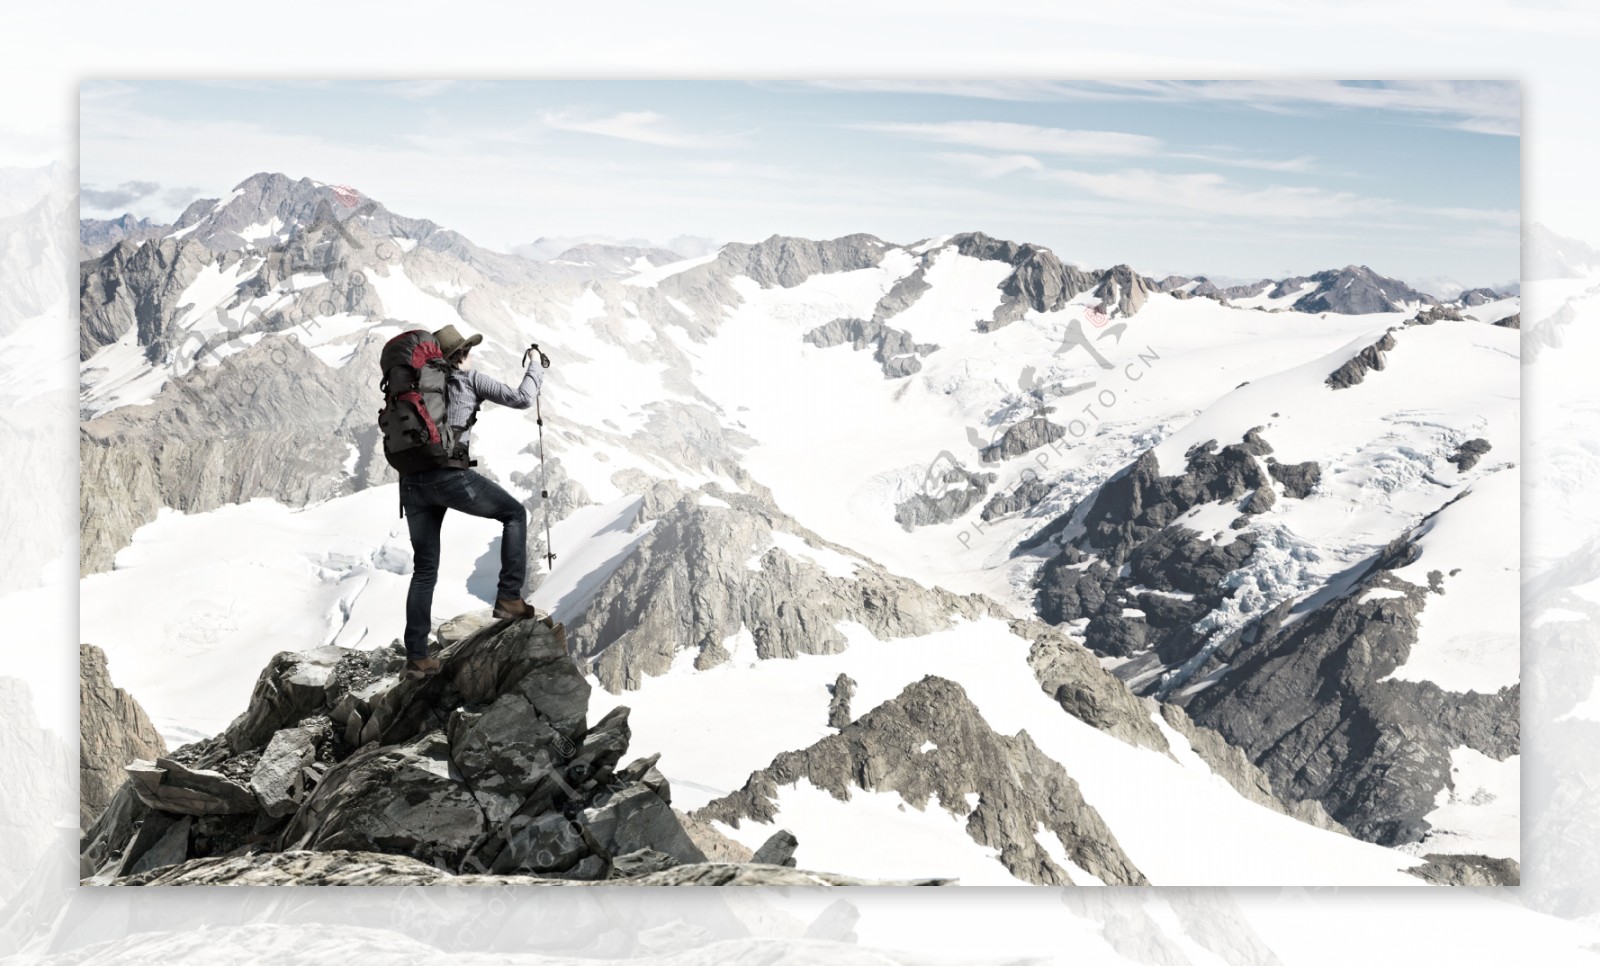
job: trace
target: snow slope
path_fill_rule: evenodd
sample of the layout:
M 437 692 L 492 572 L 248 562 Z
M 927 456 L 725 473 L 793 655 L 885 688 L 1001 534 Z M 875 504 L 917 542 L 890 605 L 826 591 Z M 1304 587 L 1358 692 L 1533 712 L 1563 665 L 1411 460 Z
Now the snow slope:
M 881 641 L 859 626 L 842 625 L 851 646 L 841 654 L 725 665 L 699 672 L 684 666 L 619 696 L 596 689 L 591 704 L 596 714 L 622 703 L 630 707 L 635 753 L 662 753 L 661 767 L 674 786 L 674 804 L 689 811 L 736 788 L 780 751 L 803 747 L 829 734 L 827 685 L 846 672 L 859 685 L 850 706 L 858 716 L 930 673 L 959 682 L 994 730 L 1009 735 L 1023 730 L 1079 783 L 1085 800 L 1098 810 L 1129 857 L 1157 885 L 1266 885 L 1304 883 L 1409 885 L 1417 881 L 1400 871 L 1415 862 L 1401 853 L 1325 832 L 1244 800 L 1172 734 L 1180 760 L 1122 742 L 1067 714 L 1039 687 L 1026 662 L 1030 642 L 1013 634 L 1004 622 L 986 618 L 923 637 Z M 831 797 L 804 784 L 780 789 L 776 824 L 745 823 L 721 831 L 754 848 L 780 826 L 794 832 L 806 848 L 834 857 L 854 874 L 951 875 L 972 858 L 968 853 L 944 844 L 917 867 L 860 845 L 884 833 L 884 795 L 854 791 L 874 803 L 860 816 L 833 806 Z M 907 805 L 916 841 L 933 834 L 977 850 L 959 821 L 932 802 L 923 813 Z

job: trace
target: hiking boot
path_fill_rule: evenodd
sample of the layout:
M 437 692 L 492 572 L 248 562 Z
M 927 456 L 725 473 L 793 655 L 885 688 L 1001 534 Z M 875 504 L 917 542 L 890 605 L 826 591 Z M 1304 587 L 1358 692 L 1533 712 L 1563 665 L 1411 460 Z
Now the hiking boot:
M 421 680 L 439 674 L 442 668 L 442 663 L 435 657 L 426 657 L 419 660 L 407 660 L 404 669 L 404 673 L 407 678 L 413 680 Z
M 519 598 L 511 599 L 497 599 L 491 615 L 496 619 L 531 619 L 541 617 L 533 605 Z

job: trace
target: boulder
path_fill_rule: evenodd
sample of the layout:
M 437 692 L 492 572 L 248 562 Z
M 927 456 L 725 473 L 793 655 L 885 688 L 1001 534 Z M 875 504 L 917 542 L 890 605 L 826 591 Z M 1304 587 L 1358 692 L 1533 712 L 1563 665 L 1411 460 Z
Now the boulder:
M 169 757 L 160 757 L 153 761 L 137 760 L 126 767 L 134 792 L 147 807 L 165 812 L 186 815 L 222 815 L 251 813 L 257 809 L 256 800 L 249 788 L 217 771 L 206 769 L 192 769 Z

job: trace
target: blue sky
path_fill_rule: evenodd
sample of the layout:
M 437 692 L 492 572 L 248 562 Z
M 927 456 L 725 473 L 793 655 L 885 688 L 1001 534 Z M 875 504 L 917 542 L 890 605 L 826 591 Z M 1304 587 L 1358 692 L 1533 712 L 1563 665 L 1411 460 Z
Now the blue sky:
M 268 170 L 354 186 L 401 214 L 430 218 L 490 248 L 539 253 L 572 238 L 647 241 L 693 252 L 723 241 L 754 241 L 776 233 L 818 238 L 865 231 L 899 243 L 968 229 L 1049 246 L 1065 259 L 1097 268 L 1124 261 L 1143 272 L 1274 278 L 1358 262 L 1408 280 L 1447 277 L 1472 285 L 1504 283 L 1518 277 L 1520 90 L 1515 82 L 1140 81 L 234 81 L 91 81 L 81 86 L 81 174 L 85 217 L 134 213 L 170 221 L 193 198 L 222 196 L 251 173 Z

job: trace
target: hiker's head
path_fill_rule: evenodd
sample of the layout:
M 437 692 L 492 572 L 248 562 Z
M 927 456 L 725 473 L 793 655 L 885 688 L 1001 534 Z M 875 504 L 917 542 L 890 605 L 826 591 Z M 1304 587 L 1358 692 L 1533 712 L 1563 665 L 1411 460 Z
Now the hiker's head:
M 461 369 L 469 368 L 470 356 L 470 346 L 465 346 L 459 350 L 447 359 L 453 367 Z
M 482 342 L 482 334 L 475 334 L 469 337 L 463 337 L 453 325 L 447 325 L 433 333 L 443 355 L 448 362 L 459 367 L 465 366 L 467 356 L 471 348 Z

